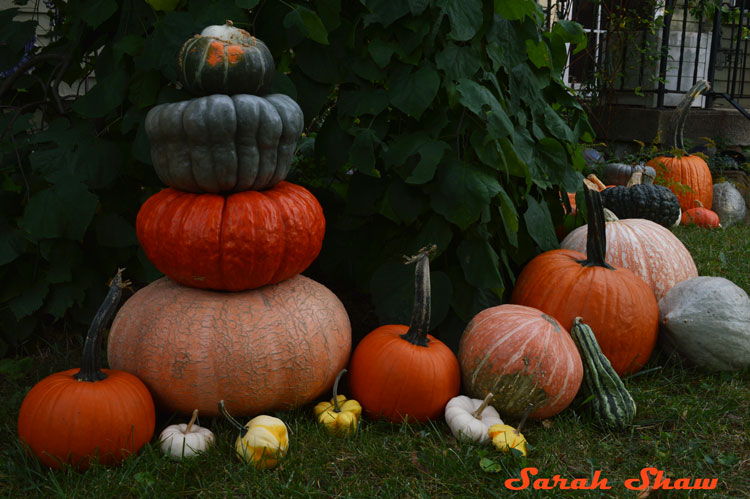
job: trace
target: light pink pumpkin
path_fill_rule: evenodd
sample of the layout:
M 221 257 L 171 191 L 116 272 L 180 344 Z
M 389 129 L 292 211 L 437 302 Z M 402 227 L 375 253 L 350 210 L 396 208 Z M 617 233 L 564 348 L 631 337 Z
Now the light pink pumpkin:
M 624 219 L 606 222 L 606 239 L 607 245 L 606 260 L 610 265 L 629 269 L 646 282 L 654 292 L 658 302 L 675 284 L 698 276 L 697 268 L 691 255 L 682 242 L 667 228 L 646 219 Z M 567 235 L 561 243 L 561 248 L 586 253 L 587 225 L 577 228 Z

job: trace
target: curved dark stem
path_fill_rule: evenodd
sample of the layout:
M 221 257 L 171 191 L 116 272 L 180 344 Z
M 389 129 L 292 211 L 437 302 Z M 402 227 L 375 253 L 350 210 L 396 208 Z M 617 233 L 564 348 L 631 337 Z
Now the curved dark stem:
M 590 181 L 584 179 L 584 192 L 588 219 L 587 234 L 587 258 L 577 262 L 586 267 L 598 266 L 610 269 L 615 269 L 607 263 L 605 259 L 606 253 L 606 225 L 603 206 L 600 193 Z
M 248 428 L 238 422 L 226 409 L 224 404 L 224 400 L 220 400 L 218 404 L 219 410 L 222 415 L 229 421 L 231 425 L 235 427 L 240 433 L 241 438 L 245 436 L 248 430 Z
M 415 274 L 415 298 L 410 325 L 408 331 L 400 337 L 415 345 L 427 347 L 429 341 L 427 334 L 429 327 L 431 311 L 431 288 L 429 264 L 429 258 L 437 249 L 436 245 L 431 245 L 421 249 L 417 255 L 410 257 L 405 257 L 405 264 L 416 263 Z
M 93 382 L 105 379 L 107 376 L 101 369 L 100 352 L 102 341 L 102 336 L 101 332 L 110 321 L 114 313 L 121 296 L 122 290 L 127 284 L 122 282 L 122 273 L 124 269 L 118 269 L 117 273 L 110 284 L 109 291 L 94 317 L 88 331 L 84 345 L 81 370 L 73 376 L 76 380 L 80 381 Z

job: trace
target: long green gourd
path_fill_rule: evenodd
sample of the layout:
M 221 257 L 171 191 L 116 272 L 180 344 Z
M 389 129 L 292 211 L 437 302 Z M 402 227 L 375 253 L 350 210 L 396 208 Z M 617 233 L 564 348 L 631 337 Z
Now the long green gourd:
M 591 407 L 595 416 L 602 425 L 614 429 L 622 429 L 633 422 L 636 414 L 636 404 L 621 379 L 612 367 L 609 360 L 603 354 L 592 330 L 581 318 L 577 317 L 570 332 L 583 361 L 583 381 L 581 389 L 586 398 L 591 397 Z

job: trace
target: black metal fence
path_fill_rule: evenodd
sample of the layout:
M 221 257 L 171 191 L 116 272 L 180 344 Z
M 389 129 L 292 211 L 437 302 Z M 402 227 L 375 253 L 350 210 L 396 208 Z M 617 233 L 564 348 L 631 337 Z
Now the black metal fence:
M 750 107 L 750 53 L 750 0 L 595 0 L 550 0 L 544 7 L 548 26 L 560 18 L 572 19 L 583 25 L 589 38 L 588 47 L 583 52 L 571 56 L 568 72 L 569 83 L 586 92 L 604 99 L 621 100 L 626 97 L 639 96 L 641 105 L 661 107 L 669 105 L 669 94 L 682 94 L 699 79 L 708 79 L 712 89 L 705 99 L 705 107 L 713 107 L 718 99 L 723 99 L 750 119 L 750 115 L 744 107 Z

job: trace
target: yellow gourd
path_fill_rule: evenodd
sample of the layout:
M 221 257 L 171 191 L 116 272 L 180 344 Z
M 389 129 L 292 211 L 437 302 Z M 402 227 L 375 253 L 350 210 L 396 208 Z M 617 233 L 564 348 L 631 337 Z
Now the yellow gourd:
M 341 377 L 347 370 L 343 369 L 336 377 L 333 388 L 333 398 L 328 402 L 321 402 L 316 405 L 313 410 L 319 424 L 322 424 L 330 434 L 343 436 L 352 434 L 357 430 L 362 411 L 362 407 L 357 401 L 338 394 L 338 384 Z
M 226 409 L 223 400 L 218 403 L 221 414 L 241 433 L 235 441 L 235 450 L 238 457 L 243 461 L 259 469 L 272 469 L 286 456 L 289 445 L 288 431 L 284 422 L 277 418 L 265 415 L 256 416 L 243 426 L 230 415 Z
M 496 424 L 489 428 L 489 436 L 492 440 L 493 446 L 499 450 L 507 453 L 514 449 L 520 452 L 524 456 L 528 455 L 527 442 L 523 434 L 517 429 L 505 424 Z

